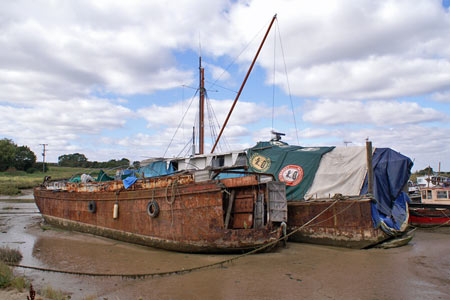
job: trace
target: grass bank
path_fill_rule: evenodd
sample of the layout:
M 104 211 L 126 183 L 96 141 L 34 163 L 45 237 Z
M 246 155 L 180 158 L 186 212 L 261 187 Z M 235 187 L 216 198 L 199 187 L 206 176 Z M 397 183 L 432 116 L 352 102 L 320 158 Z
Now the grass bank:
M 4 172 L 0 172 L 0 195 L 19 195 L 23 189 L 31 189 L 42 183 L 45 176 L 51 176 L 51 180 L 67 179 L 77 175 L 84 174 L 82 173 L 91 174 L 94 178 L 98 173 L 100 169 L 78 168 L 68 167 L 50 166 L 49 170 L 44 173 L 42 172 L 28 173 L 24 171 L 8 170 Z

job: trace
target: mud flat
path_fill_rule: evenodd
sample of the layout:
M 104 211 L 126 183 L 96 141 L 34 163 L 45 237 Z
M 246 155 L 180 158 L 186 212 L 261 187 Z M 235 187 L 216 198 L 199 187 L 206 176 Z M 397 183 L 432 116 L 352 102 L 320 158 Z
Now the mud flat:
M 266 253 L 245 257 L 225 265 L 184 274 L 133 280 L 116 277 L 87 277 L 74 275 L 49 273 L 16 268 L 16 272 L 31 279 L 35 288 L 39 290 L 47 285 L 64 291 L 71 295 L 71 299 L 82 299 L 89 296 L 95 296 L 99 299 L 201 299 L 392 299 L 448 299 L 450 290 L 450 228 L 417 230 L 412 243 L 402 248 L 358 250 L 293 243 L 273 253 Z M 56 230 L 42 230 L 39 225 L 42 220 L 33 203 L 22 203 L 0 202 L 0 245 L 20 249 L 24 256 L 21 264 L 69 271 L 116 274 L 147 273 L 180 270 L 221 261 L 234 255 L 206 255 L 177 253 L 129 244 L 85 234 Z

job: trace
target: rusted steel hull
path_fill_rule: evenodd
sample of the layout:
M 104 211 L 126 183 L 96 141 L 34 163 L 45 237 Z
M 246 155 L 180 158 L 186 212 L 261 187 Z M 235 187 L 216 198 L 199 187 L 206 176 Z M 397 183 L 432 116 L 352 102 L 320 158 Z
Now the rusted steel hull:
M 409 206 L 409 223 L 415 226 L 421 227 L 444 226 L 450 226 L 450 205 L 429 204 L 419 203 L 411 203 Z
M 224 228 L 224 194 L 231 190 L 244 199 L 254 199 L 259 192 L 268 196 L 263 184 L 258 184 L 255 176 L 247 176 L 238 181 L 238 178 L 195 183 L 189 178 L 178 178 L 178 180 L 150 180 L 138 182 L 127 190 L 123 189 L 120 181 L 90 184 L 70 184 L 61 189 L 52 189 L 42 186 L 34 190 L 35 201 L 40 211 L 47 222 L 53 225 L 71 230 L 90 233 L 119 240 L 176 251 L 189 252 L 236 252 L 254 249 L 281 238 L 281 228 L 269 222 L 259 228 L 252 228 L 251 222 L 244 228 L 234 227 Z M 148 209 L 149 203 L 154 201 L 156 201 L 159 212 L 152 218 Z M 114 218 L 114 205 L 117 205 L 117 218 Z
M 341 200 L 307 226 L 290 236 L 290 241 L 311 243 L 360 249 L 377 244 L 387 239 L 389 236 L 380 229 L 373 228 L 371 213 L 370 199 L 364 199 L 360 200 Z M 288 233 L 298 229 L 323 211 L 333 203 L 333 201 L 301 202 L 288 202 Z

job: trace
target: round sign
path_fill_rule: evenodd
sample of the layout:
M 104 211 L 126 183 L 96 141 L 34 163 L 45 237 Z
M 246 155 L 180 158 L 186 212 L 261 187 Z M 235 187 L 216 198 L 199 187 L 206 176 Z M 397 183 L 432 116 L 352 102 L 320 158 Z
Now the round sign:
M 295 165 L 287 165 L 279 172 L 279 176 L 278 177 L 281 182 L 285 182 L 287 186 L 295 186 L 299 184 L 302 180 L 304 175 L 302 167 Z
M 252 155 L 250 159 L 250 164 L 252 168 L 259 172 L 265 172 L 269 169 L 271 165 L 271 161 L 270 158 L 264 156 L 256 153 Z

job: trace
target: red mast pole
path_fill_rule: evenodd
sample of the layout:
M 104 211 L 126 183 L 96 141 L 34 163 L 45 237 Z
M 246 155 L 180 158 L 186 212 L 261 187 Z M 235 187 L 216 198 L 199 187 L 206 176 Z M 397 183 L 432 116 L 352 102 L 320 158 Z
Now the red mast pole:
M 213 153 L 216 147 L 225 128 L 229 119 L 238 100 L 243 89 L 250 74 L 259 54 L 269 33 L 272 26 L 277 16 L 276 14 L 275 14 L 266 32 L 264 37 L 254 58 L 251 65 L 241 86 L 234 101 L 230 110 L 223 125 L 214 145 L 211 151 L 211 153 Z
M 201 57 L 199 58 L 200 84 L 200 91 L 199 96 L 200 94 L 199 105 L 199 154 L 204 154 L 204 99 L 205 95 L 204 80 L 204 68 L 202 68 L 201 63 Z

